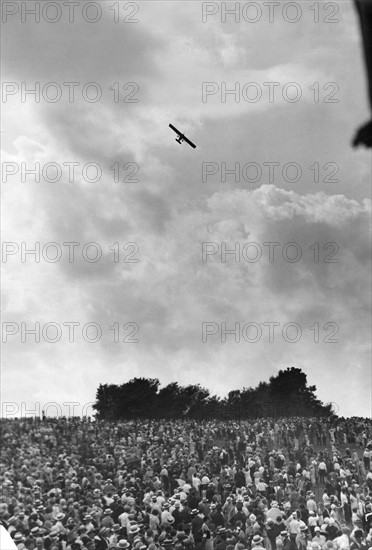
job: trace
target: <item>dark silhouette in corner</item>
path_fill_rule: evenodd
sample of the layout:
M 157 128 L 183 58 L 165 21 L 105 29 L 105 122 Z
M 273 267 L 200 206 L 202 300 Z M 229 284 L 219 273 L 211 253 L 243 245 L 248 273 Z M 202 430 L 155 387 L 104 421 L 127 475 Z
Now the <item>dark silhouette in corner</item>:
M 368 91 L 370 108 L 372 115 L 372 0 L 354 0 L 355 5 L 358 12 L 363 45 L 364 55 L 367 72 Z M 371 120 L 359 128 L 353 140 L 353 146 L 363 145 L 372 149 L 372 118 Z

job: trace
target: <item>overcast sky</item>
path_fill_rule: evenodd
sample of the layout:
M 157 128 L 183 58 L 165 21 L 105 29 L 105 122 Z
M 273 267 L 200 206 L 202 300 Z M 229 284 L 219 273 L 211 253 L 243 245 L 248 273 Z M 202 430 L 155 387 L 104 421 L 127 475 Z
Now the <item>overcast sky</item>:
M 67 2 L 58 14 L 52 2 L 39 23 L 23 12 L 9 14 L 3 28 L 3 109 L 2 158 L 7 163 L 3 184 L 3 263 L 3 346 L 2 375 L 3 401 L 29 405 L 72 402 L 92 403 L 99 383 L 122 383 L 136 376 L 157 377 L 162 382 L 199 383 L 222 397 L 232 389 L 253 386 L 291 365 L 303 369 L 323 402 L 333 402 L 340 415 L 371 415 L 370 336 L 370 153 L 349 147 L 355 129 L 369 117 L 359 31 L 352 1 L 331 2 L 327 12 L 320 2 L 318 24 L 308 2 L 297 3 L 303 13 L 283 12 L 282 1 L 270 23 L 268 7 L 259 2 L 263 12 L 254 14 L 254 6 L 224 21 L 221 2 L 204 5 L 191 1 L 118 3 L 101 0 L 84 11 L 82 2 L 77 4 L 70 23 Z M 180 128 L 198 147 L 177 144 L 168 123 Z M 43 252 L 38 263 L 32 255 L 21 256 L 25 246 L 33 249 L 38 242 Z M 223 326 L 242 329 L 239 342 L 232 333 L 223 342 Z M 40 102 L 24 91 L 34 87 L 40 82 Z M 40 343 L 26 331 L 40 322 Z M 35 167 L 40 162 L 40 182 L 24 172 Z M 229 249 L 240 246 L 238 257 L 220 254 L 223 246 Z M 239 163 L 237 175 L 220 176 L 224 166 L 230 169 Z M 103 333 L 94 344 L 95 327 L 86 323 L 97 323 Z M 223 83 L 239 95 L 222 95 Z M 94 182 L 95 170 L 93 163 L 102 170 L 101 180 Z M 203 243 L 209 243 L 209 255 L 202 256 Z M 120 324 L 119 343 L 116 339 L 115 323 Z M 270 340 L 268 323 L 276 323 Z M 102 258 L 93 263 L 96 252 L 102 250 Z M 121 165 L 118 180 L 114 163 Z M 92 102 L 100 90 L 103 97 Z M 51 261 L 61 251 L 60 261 Z

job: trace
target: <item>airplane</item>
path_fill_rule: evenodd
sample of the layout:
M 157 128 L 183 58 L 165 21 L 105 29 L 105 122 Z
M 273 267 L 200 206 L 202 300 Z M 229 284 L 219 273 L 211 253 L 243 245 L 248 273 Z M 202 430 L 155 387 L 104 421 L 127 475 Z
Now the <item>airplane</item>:
M 169 126 L 174 132 L 178 134 L 178 136 L 176 139 L 177 142 L 181 144 L 184 141 L 190 145 L 191 147 L 196 148 L 196 145 L 193 143 L 187 138 L 186 138 L 184 134 L 183 134 L 178 130 L 171 124 L 169 124 Z

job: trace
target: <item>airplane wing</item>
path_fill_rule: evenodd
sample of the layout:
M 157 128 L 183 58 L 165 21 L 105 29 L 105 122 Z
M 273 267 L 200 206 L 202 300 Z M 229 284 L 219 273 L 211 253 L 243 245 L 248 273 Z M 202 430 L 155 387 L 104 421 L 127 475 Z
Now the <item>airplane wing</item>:
M 174 131 L 180 136 L 182 136 L 182 133 L 176 128 L 171 124 L 169 124 L 169 127 Z
M 188 143 L 191 147 L 196 148 L 196 145 L 189 140 L 189 139 L 184 136 L 184 141 Z
M 196 145 L 193 143 L 183 134 L 176 128 L 171 124 L 169 124 L 169 127 L 181 137 L 184 141 L 188 143 L 191 147 L 196 148 Z

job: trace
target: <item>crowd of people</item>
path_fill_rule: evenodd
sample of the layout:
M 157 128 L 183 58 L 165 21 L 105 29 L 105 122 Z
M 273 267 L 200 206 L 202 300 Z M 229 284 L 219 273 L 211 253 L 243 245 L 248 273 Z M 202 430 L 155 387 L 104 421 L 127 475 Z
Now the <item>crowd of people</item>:
M 372 421 L 361 418 L 287 418 L 244 421 L 145 420 L 112 422 L 84 418 L 2 419 L 2 448 L 0 466 L 1 485 L 0 520 L 19 550 L 269 550 L 367 550 L 372 548 Z

